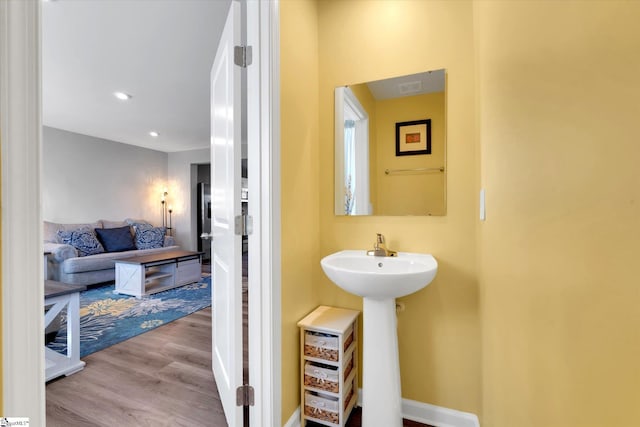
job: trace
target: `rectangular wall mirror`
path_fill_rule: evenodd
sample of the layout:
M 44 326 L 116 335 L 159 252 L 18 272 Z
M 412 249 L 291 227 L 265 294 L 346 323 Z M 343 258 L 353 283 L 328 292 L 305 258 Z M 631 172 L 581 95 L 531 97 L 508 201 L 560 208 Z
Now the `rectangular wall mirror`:
M 335 215 L 446 215 L 446 71 L 442 69 L 335 88 Z

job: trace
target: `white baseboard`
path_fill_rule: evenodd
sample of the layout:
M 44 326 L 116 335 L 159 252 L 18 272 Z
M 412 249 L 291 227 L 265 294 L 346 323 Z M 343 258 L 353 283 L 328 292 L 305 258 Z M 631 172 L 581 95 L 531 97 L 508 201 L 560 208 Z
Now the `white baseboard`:
M 420 402 L 402 398 L 402 408 L 403 418 L 437 427 L 480 427 L 479 418 L 474 414 L 460 411 Z M 300 427 L 300 407 L 298 407 L 283 427 Z M 362 407 L 362 391 L 360 388 L 359 392 L 357 405 Z
M 479 420 L 475 414 L 460 411 L 420 402 L 407 399 L 402 399 L 402 407 L 403 417 L 410 420 L 438 427 L 480 427 Z
M 300 423 L 301 419 L 300 407 L 298 407 L 284 425 L 283 427 L 301 427 Z

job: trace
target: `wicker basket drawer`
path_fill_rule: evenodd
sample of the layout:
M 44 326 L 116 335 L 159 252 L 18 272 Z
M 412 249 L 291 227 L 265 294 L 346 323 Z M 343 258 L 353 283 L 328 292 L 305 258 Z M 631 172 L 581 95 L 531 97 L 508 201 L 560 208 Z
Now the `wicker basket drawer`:
M 343 410 L 347 410 L 346 409 L 353 395 L 353 384 L 351 381 L 350 383 L 346 385 L 345 389 L 343 405 Z
M 353 368 L 354 364 L 354 360 L 353 359 L 354 355 L 355 354 L 351 353 L 350 357 L 344 365 L 344 372 L 343 381 L 346 381 Z
M 337 367 L 334 367 L 318 363 L 305 362 L 304 385 L 318 389 L 335 393 L 339 393 L 339 377 Z
M 305 338 L 304 353 L 309 356 L 330 361 L 339 361 L 339 336 L 311 331 L 306 331 Z
M 304 351 L 305 355 L 321 359 L 332 361 L 339 361 L 339 337 L 340 336 L 312 331 L 306 331 L 305 336 Z M 343 347 L 343 351 L 347 350 L 349 346 L 353 341 L 353 328 L 350 328 L 346 333 Z
M 320 420 L 330 422 L 335 424 L 339 424 L 339 402 L 337 398 L 321 395 L 307 391 L 305 392 L 304 413 L 307 416 Z
M 346 352 L 349 347 L 353 341 L 354 339 L 353 330 L 352 326 L 351 328 L 349 328 L 345 334 L 344 345 L 344 351 Z
M 347 351 L 347 350 L 353 341 L 353 326 L 352 326 L 344 333 L 345 339 L 344 337 L 343 351 Z
M 357 389 L 355 386 L 355 378 L 345 386 L 344 399 L 344 408 L 343 408 L 346 412 L 347 407 L 354 397 L 354 394 L 357 393 Z

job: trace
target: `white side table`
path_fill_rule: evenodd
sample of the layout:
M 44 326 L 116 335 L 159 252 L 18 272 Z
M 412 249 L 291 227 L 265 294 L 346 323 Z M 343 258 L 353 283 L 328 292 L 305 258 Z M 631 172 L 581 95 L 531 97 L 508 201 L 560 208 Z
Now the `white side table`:
M 52 350 L 45 346 L 45 380 L 48 381 L 57 377 L 64 375 L 68 376 L 83 369 L 86 363 L 80 360 L 80 353 L 79 340 L 80 336 L 79 313 L 79 293 L 87 288 L 83 285 L 72 285 L 45 279 L 45 306 L 52 306 L 45 315 L 45 329 L 51 324 L 64 307 L 67 306 L 67 354 L 64 355 Z

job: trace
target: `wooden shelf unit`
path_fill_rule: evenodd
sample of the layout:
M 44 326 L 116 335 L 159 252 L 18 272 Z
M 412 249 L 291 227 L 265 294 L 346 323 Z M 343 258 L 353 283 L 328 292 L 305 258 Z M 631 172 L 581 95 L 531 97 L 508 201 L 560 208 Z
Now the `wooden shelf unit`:
M 357 401 L 358 393 L 358 321 L 360 311 L 324 306 L 320 306 L 297 323 L 300 329 L 301 363 L 301 425 L 305 427 L 307 420 L 324 425 L 343 427 Z

